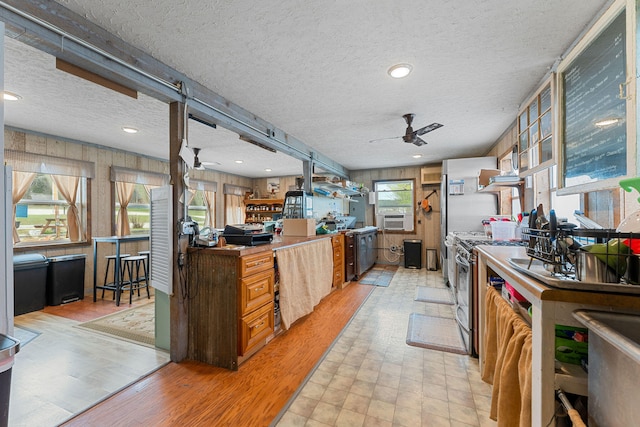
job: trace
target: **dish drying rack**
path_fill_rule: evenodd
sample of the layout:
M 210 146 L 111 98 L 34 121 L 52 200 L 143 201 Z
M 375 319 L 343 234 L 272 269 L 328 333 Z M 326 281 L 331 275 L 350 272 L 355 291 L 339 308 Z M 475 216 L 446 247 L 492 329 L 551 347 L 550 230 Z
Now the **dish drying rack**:
M 557 230 L 523 228 L 522 235 L 525 242 L 526 252 L 529 257 L 543 262 L 547 271 L 553 276 L 577 280 L 576 275 L 576 266 L 577 254 L 581 246 L 599 243 L 613 243 L 612 247 L 619 245 L 634 246 L 634 240 L 636 245 L 640 245 L 640 233 L 619 232 L 609 229 L 587 229 L 565 228 L 561 225 Z M 608 244 L 606 251 L 599 254 L 607 259 L 616 258 L 617 262 L 625 262 L 627 266 L 637 265 L 638 255 L 633 254 L 630 250 L 626 253 L 609 251 L 610 246 Z M 627 274 L 619 276 L 621 281 L 625 283 Z

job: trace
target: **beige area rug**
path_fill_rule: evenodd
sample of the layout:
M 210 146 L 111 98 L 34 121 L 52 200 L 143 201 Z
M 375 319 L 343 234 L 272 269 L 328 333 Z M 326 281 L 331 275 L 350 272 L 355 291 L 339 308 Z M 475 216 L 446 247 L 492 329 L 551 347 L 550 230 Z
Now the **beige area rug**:
M 452 305 L 454 304 L 451 292 L 448 288 L 437 288 L 421 286 L 416 286 L 416 292 L 415 301 L 419 301 L 431 303 L 438 303 Z
M 406 343 L 410 345 L 415 346 L 460 354 L 468 354 L 460 332 L 459 327 L 455 319 L 429 316 L 417 313 L 411 313 L 410 318 L 407 335 Z
M 151 347 L 155 347 L 155 304 L 151 302 L 144 305 L 125 310 L 77 325 L 77 327 L 86 329 L 122 339 Z

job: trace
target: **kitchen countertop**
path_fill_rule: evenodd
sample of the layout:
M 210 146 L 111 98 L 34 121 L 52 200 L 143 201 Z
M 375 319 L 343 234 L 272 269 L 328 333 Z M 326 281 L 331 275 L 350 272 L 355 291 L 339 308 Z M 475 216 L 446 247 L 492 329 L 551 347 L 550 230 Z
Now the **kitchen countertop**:
M 196 247 L 188 248 L 190 252 L 203 250 L 212 251 L 219 255 L 240 256 L 244 256 L 271 250 L 277 250 L 277 249 L 310 242 L 326 238 L 330 238 L 333 234 L 326 234 L 322 235 L 318 235 L 305 237 L 276 235 L 273 236 L 273 241 L 268 244 L 262 244 L 254 246 L 232 245 L 229 244 L 221 248 L 215 247 Z
M 518 283 L 532 299 L 540 300 L 586 304 L 609 305 L 627 309 L 640 310 L 640 299 L 639 295 L 561 289 L 549 286 L 525 274 L 516 271 L 509 263 L 508 258 L 521 258 L 528 259 L 525 248 L 520 246 L 497 246 L 479 245 L 474 248 L 487 259 L 487 265 L 507 281 Z
M 532 426 L 548 425 L 555 413 L 555 390 L 559 388 L 566 392 L 583 395 L 587 395 L 588 383 L 586 375 L 582 370 L 572 365 L 563 364 L 558 371 L 555 360 L 555 325 L 582 326 L 571 314 L 578 309 L 584 309 L 614 312 L 625 312 L 637 314 L 640 312 L 640 295 L 560 289 L 552 287 L 514 269 L 509 262 L 508 258 L 527 258 L 525 247 L 479 245 L 475 247 L 478 257 L 478 296 L 480 349 L 479 347 L 480 367 L 484 366 L 485 351 L 483 341 L 485 325 L 485 309 L 484 304 L 487 287 L 487 277 L 493 272 L 509 282 L 513 288 L 531 303 L 532 353 L 531 364 L 532 368 L 531 401 Z

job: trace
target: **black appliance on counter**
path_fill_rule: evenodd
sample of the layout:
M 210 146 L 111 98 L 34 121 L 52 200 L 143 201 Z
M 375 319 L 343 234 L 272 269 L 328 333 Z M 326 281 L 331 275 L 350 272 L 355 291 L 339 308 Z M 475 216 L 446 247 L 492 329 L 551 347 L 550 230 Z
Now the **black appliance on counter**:
M 251 246 L 270 243 L 273 239 L 273 233 L 266 233 L 262 232 L 262 228 L 257 229 L 255 226 L 246 224 L 238 224 L 236 225 L 226 225 L 223 232 L 223 236 L 228 244 L 233 244 Z

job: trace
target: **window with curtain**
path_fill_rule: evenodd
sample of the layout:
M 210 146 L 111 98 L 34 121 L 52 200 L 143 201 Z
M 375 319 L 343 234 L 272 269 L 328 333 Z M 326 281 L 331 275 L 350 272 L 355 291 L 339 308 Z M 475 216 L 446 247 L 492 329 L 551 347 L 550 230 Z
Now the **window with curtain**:
M 206 227 L 215 228 L 215 201 L 217 189 L 217 183 L 215 182 L 191 179 L 189 182 L 189 192 L 190 198 L 188 206 L 188 213 L 192 220 L 198 223 L 200 229 Z
M 87 242 L 89 238 L 89 228 L 87 211 L 90 179 L 94 177 L 94 163 L 10 150 L 5 150 L 5 159 L 12 168 L 12 178 L 13 182 L 12 195 L 14 228 L 13 233 L 14 247 L 22 247 Z
M 250 188 L 226 184 L 224 185 L 225 217 L 225 224 L 242 224 L 245 222 L 244 195 L 252 190 Z
M 114 199 L 115 235 L 122 236 L 141 234 L 150 234 L 150 190 L 167 184 L 171 181 L 169 175 L 159 173 L 142 171 L 113 166 L 111 166 L 111 178 L 115 194 Z

